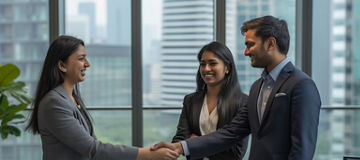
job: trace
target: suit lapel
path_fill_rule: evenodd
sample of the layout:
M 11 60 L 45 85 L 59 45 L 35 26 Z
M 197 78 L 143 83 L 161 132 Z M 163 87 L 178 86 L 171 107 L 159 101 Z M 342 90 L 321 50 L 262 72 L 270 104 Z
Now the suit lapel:
M 248 109 L 253 111 L 249 111 L 249 113 L 253 113 L 247 117 L 251 118 L 256 119 L 256 128 L 258 128 L 260 124 L 258 116 L 257 106 L 257 102 L 259 95 L 261 87 L 261 86 L 263 82 L 262 78 L 260 78 L 254 83 L 253 87 L 250 92 L 249 94 L 249 98 L 248 103 L 251 103 L 247 106 L 255 106 L 253 107 L 249 107 Z
M 77 108 L 73 102 L 68 94 L 60 84 L 59 86 L 54 89 L 54 90 L 66 99 L 68 105 L 72 106 L 73 107 L 75 108 L 73 109 L 77 115 L 78 116 L 73 118 L 77 118 L 88 132 L 91 133 L 90 125 L 89 127 L 87 124 L 85 118 Z
M 273 88 L 269 96 L 266 107 L 264 113 L 261 123 L 261 126 L 259 127 L 263 126 L 263 123 L 266 123 L 266 120 L 269 114 L 270 110 L 272 106 L 272 103 L 274 99 L 275 94 L 276 94 L 281 87 L 286 81 L 289 78 L 290 74 L 289 72 L 293 71 L 295 69 L 291 62 L 287 64 L 286 64 L 280 73 L 276 80 Z M 259 131 L 261 129 L 260 127 Z
M 192 101 L 192 104 L 190 104 L 192 109 L 192 117 L 193 121 L 190 123 L 193 123 L 195 131 L 197 134 L 201 135 L 201 133 L 199 123 L 200 113 L 202 108 L 203 102 L 204 104 L 205 93 L 203 92 L 197 92 L 194 97 Z

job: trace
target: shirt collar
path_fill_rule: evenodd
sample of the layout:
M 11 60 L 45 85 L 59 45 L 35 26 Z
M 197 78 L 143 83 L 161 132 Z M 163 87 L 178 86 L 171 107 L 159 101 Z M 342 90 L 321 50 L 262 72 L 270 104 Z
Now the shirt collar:
M 279 75 L 281 71 L 290 60 L 287 57 L 284 59 L 273 69 L 272 70 L 269 74 L 274 81 L 276 81 L 276 80 Z M 262 73 L 261 77 L 264 79 L 265 79 L 265 78 L 268 74 L 267 75 L 266 67 Z

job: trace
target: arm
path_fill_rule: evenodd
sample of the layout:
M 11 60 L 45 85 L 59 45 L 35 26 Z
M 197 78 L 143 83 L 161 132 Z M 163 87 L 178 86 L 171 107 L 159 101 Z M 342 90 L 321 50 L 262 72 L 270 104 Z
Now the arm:
M 125 159 L 135 159 L 138 153 L 138 149 L 134 147 L 130 147 L 122 145 L 114 145 L 101 142 L 90 136 L 89 134 L 74 116 L 73 113 L 74 112 L 72 106 L 69 106 L 67 102 L 57 96 L 49 97 L 43 101 L 40 105 L 38 116 L 39 118 L 39 126 L 43 126 L 44 130 L 45 134 L 49 134 L 55 137 L 61 143 L 65 145 L 75 151 L 84 156 L 95 160 L 98 159 L 109 159 L 107 160 L 117 159 L 121 157 Z
M 202 136 L 195 138 L 191 138 L 186 140 L 187 145 L 190 152 L 190 159 L 195 159 L 203 157 L 217 153 L 225 150 L 233 146 L 250 133 L 249 123 L 248 122 L 248 118 L 247 107 L 243 107 L 238 110 L 236 115 L 232 121 L 227 125 L 220 129 L 214 132 L 207 135 Z
M 319 94 L 317 89 L 314 83 L 311 79 L 306 79 L 300 81 L 293 90 L 291 98 L 291 146 L 289 155 L 289 159 L 294 160 L 312 159 L 315 150 L 317 137 L 319 119 L 319 115 L 321 103 Z
M 182 111 L 179 120 L 176 133 L 174 137 L 173 138 L 172 142 L 176 142 L 190 138 L 192 134 L 189 124 L 189 114 L 188 116 L 189 110 L 189 102 L 188 102 L 190 98 L 187 96 L 186 95 L 183 102 L 183 106 Z

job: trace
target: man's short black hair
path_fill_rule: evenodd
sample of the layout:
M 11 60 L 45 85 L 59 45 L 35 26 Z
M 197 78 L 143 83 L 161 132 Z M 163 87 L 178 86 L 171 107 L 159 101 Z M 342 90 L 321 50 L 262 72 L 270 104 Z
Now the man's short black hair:
M 261 17 L 257 18 L 244 22 L 242 27 L 241 28 L 241 33 L 244 35 L 248 30 L 252 29 L 256 29 L 256 31 L 255 35 L 261 38 L 263 42 L 269 38 L 269 37 L 273 37 L 275 38 L 280 51 L 282 53 L 286 55 L 289 49 L 290 39 L 290 38 L 286 20 L 279 19 L 272 16 L 263 16 L 265 17 Z

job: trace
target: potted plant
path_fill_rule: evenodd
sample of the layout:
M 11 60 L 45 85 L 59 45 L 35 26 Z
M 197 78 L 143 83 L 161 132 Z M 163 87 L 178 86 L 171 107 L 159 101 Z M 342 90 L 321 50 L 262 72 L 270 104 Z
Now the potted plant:
M 6 139 L 10 133 L 10 135 L 20 136 L 21 130 L 15 125 L 17 124 L 25 122 L 24 115 L 18 112 L 25 110 L 26 106 L 31 103 L 31 98 L 27 94 L 27 90 L 25 87 L 25 83 L 21 81 L 13 81 L 20 75 L 20 71 L 18 67 L 12 64 L 7 64 L 0 67 L 0 125 L 0 134 L 2 139 Z

